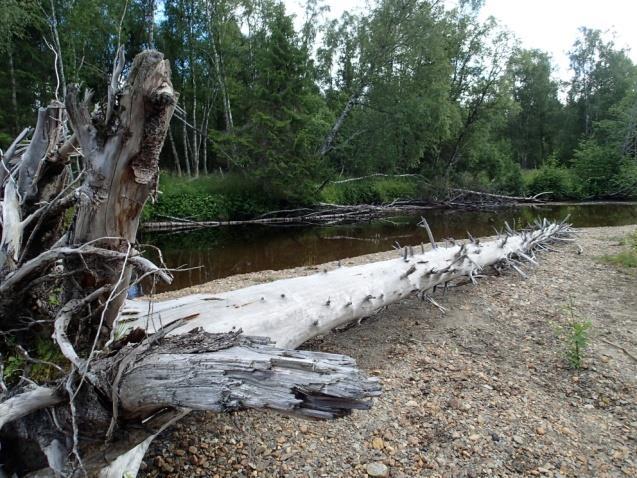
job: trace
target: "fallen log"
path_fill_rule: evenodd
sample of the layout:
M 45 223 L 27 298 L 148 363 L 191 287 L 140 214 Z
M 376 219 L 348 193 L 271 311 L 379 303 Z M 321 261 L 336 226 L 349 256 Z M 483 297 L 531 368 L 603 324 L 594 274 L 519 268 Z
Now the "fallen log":
M 542 192 L 532 196 L 515 196 L 491 193 L 484 192 L 459 188 L 452 188 L 449 190 L 450 196 L 443 202 L 447 207 L 455 209 L 482 210 L 491 210 L 499 208 L 520 205 L 528 205 L 545 203 L 547 201 L 541 197 L 552 194 L 552 192 Z
M 502 207 L 524 204 L 538 204 L 546 202 L 539 198 L 551 192 L 544 192 L 531 197 L 511 196 L 454 188 L 448 190 L 455 195 L 443 200 L 398 199 L 385 204 L 363 204 L 355 205 L 319 203 L 314 208 L 299 208 L 287 210 L 271 211 L 253 219 L 235 220 L 200 221 L 184 218 L 169 217 L 164 221 L 150 221 L 140 225 L 144 231 L 180 231 L 227 226 L 263 225 L 290 225 L 294 224 L 315 225 L 327 225 L 355 223 L 376 219 L 393 214 L 416 213 L 438 208 L 461 210 L 491 210 Z M 381 173 L 361 178 L 352 178 L 336 182 L 345 183 L 375 176 L 387 176 Z M 417 176 L 415 175 L 397 175 L 401 176 Z
M 470 243 L 442 249 L 436 245 L 426 223 L 433 249 L 414 256 L 412 248 L 402 249 L 402 257 L 398 259 L 331 271 L 308 276 L 271 282 L 221 294 L 199 294 L 166 301 L 132 300 L 127 301 L 116 322 L 117 335 L 123 336 L 142 329 L 149 333 L 166 324 L 174 323 L 175 327 L 172 333 L 179 335 L 201 328 L 208 331 L 242 330 L 250 334 L 257 333 L 271 338 L 278 346 L 297 347 L 307 340 L 340 326 L 372 314 L 382 307 L 413 293 L 425 291 L 462 277 L 468 277 L 472 280 L 487 267 L 511 266 L 521 273 L 517 265 L 522 261 L 534 262 L 533 254 L 537 250 L 547 250 L 550 243 L 570 240 L 571 229 L 567 223 L 550 223 L 545 220 L 537 223 L 535 229 L 515 233 L 507 224 L 506 231 L 497 240 L 482 244 L 471 237 Z M 113 477 L 124 470 L 137 470 L 151 438 L 119 459 L 128 468 L 116 468 Z M 192 316 L 182 327 L 178 317 Z
M 78 389 L 74 413 L 69 413 L 68 398 L 63 391 L 43 387 L 29 388 L 0 403 L 0 425 L 3 437 L 13 437 L 3 443 L 4 465 L 20 474 L 36 469 L 38 476 L 79 476 L 78 464 L 65 459 L 73 451 L 65 433 L 77 427 L 81 435 L 76 444 L 82 467 L 89 475 L 120 477 L 127 473 L 135 474 L 151 438 L 164 427 L 164 420 L 154 428 L 146 424 L 147 420 L 170 411 L 179 411 L 180 418 L 191 409 L 224 412 L 248 408 L 267 409 L 287 414 L 316 419 L 333 419 L 348 415 L 353 410 L 365 410 L 371 407 L 370 398 L 380 395 L 380 384 L 376 378 L 368 378 L 358 370 L 353 359 L 342 355 L 317 352 L 287 350 L 274 347 L 267 338 L 243 336 L 240 331 L 226 334 L 210 334 L 196 329 L 185 335 L 165 337 L 170 327 L 136 344 L 115 344 L 116 354 L 97 359 L 91 366 L 91 386 Z M 21 459 L 20 450 L 29 449 L 36 442 L 46 456 L 30 455 L 28 468 Z M 106 397 L 112 397 L 112 412 L 100 405 Z M 56 456 L 45 454 L 55 440 Z
M 129 417 L 138 415 L 145 417 L 164 407 L 175 407 L 222 412 L 248 408 L 267 409 L 310 418 L 331 419 L 348 415 L 354 409 L 369 409 L 371 403 L 365 399 L 381 394 L 377 379 L 365 377 L 359 372 L 353 359 L 342 355 L 305 351 L 281 350 L 270 345 L 268 339 L 242 336 L 240 332 L 228 334 L 209 334 L 195 328 L 191 333 L 165 339 L 160 346 L 136 359 L 122 375 L 118 393 L 121 407 Z
M 180 231 L 227 226 L 266 225 L 270 226 L 303 224 L 308 225 L 329 225 L 349 223 L 354 223 L 371 220 L 392 214 L 400 214 L 421 212 L 443 206 L 443 204 L 416 200 L 397 200 L 390 203 L 381 205 L 347 205 L 320 203 L 316 209 L 298 209 L 274 211 L 253 219 L 217 221 L 196 221 L 177 218 L 167 221 L 157 221 L 145 222 L 141 226 L 144 231 Z
M 163 301 L 143 299 L 127 300 L 117 320 L 118 334 L 124 335 L 137 328 L 151 333 L 183 316 L 196 316 L 181 327 L 174 330 L 172 334 L 182 334 L 199 327 L 208 332 L 219 333 L 242 329 L 245 334 L 268 337 L 280 347 L 295 348 L 311 338 L 320 335 L 354 320 L 368 316 L 383 307 L 416 292 L 421 293 L 459 278 L 468 277 L 472 280 L 489 266 L 498 267 L 507 265 L 523 273 L 518 266 L 520 261 L 534 263 L 533 252 L 548 243 L 566 240 L 571 227 L 564 223 L 550 223 L 545 220 L 533 229 L 516 233 L 509 228 L 499 239 L 484 243 L 476 240 L 446 248 L 434 246 L 432 250 L 413 255 L 413 248 L 404 248 L 397 259 L 323 272 L 308 276 L 276 281 L 220 294 L 199 294 Z

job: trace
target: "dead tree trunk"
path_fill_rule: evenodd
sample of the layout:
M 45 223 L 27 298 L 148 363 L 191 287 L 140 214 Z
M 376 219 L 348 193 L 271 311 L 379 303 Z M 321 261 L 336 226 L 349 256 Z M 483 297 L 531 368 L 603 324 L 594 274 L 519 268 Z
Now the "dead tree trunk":
M 155 196 L 158 179 L 158 161 L 177 98 L 170 81 L 170 67 L 161 54 L 152 50 L 135 57 L 126 87 L 109 95 L 107 108 L 114 113 L 100 124 L 89 113 L 89 98 L 79 99 L 78 86 L 69 86 L 66 107 L 70 123 L 78 138 L 87 168 L 86 178 L 78 193 L 79 198 L 73 224 L 67 238 L 67 244 L 76 246 L 93 242 L 104 247 L 126 253 L 134 253 L 132 246 L 135 242 L 142 209 L 147 199 Z M 88 269 L 79 280 L 84 285 L 81 291 L 75 291 L 71 296 L 109 284 L 117 286 L 99 299 L 108 302 L 100 325 L 110 329 L 124 298 L 129 285 L 131 266 L 125 265 L 123 271 L 118 267 L 105 267 L 97 260 L 87 263 Z M 124 65 L 119 60 L 114 66 L 113 77 L 118 78 Z M 79 267 L 75 258 L 66 268 L 71 269 Z
M 364 87 L 362 86 L 352 94 L 346 103 L 343 109 L 325 138 L 319 150 L 319 155 L 324 156 L 332 150 L 334 143 L 339 132 L 346 120 L 357 103 L 363 91 Z
M 192 316 L 192 319 L 172 333 L 181 334 L 201 327 L 208 332 L 220 332 L 240 329 L 249 335 L 268 336 L 280 347 L 295 348 L 311 338 L 372 314 L 379 309 L 414 293 L 424 294 L 438 286 L 444 287 L 451 281 L 468 278 L 472 281 L 489 267 L 509 266 L 523 274 L 519 266 L 520 260 L 534 264 L 534 250 L 545 248 L 548 243 L 568 240 L 569 225 L 544 222 L 535 229 L 518 233 L 510 231 L 497 240 L 482 244 L 477 240 L 447 248 L 434 246 L 432 250 L 418 254 L 413 254 L 413 247 L 401 250 L 401 258 L 319 273 L 313 275 L 270 282 L 220 294 L 199 294 L 164 301 L 128 300 L 117 322 L 121 330 L 145 329 L 150 332 L 183 316 Z
M 123 303 L 133 269 L 141 277 L 152 276 L 158 280 L 171 281 L 170 275 L 139 255 L 134 246 L 140 215 L 146 199 L 154 197 L 158 178 L 158 159 L 178 97 L 170 81 L 170 66 L 158 51 L 145 51 L 134 59 L 126 82 L 119 81 L 125 62 L 120 51 L 114 67 L 106 105 L 94 110 L 87 94 L 80 99 L 79 87 L 70 85 L 64 106 L 56 102 L 40 111 L 32 138 L 26 149 L 17 140 L 3 158 L 0 188 L 3 223 L 0 244 L 0 351 L 2 355 L 0 382 L 0 462 L 9 473 L 36 476 L 97 476 L 119 478 L 126 473 L 135 474 L 151 438 L 192 409 L 223 411 L 241 408 L 265 408 L 315 418 L 335 418 L 369 405 L 368 398 L 379 394 L 379 383 L 362 375 L 350 358 L 335 355 L 275 349 L 266 338 L 243 337 L 239 332 L 216 334 L 199 331 L 174 339 L 165 335 L 193 317 L 185 317 L 153 334 L 121 334 L 111 326 Z M 70 180 L 68 158 L 79 147 L 85 168 L 77 179 Z M 71 225 L 64 229 L 65 213 L 71 207 L 75 208 Z M 68 119 L 74 136 L 64 137 L 64 123 Z

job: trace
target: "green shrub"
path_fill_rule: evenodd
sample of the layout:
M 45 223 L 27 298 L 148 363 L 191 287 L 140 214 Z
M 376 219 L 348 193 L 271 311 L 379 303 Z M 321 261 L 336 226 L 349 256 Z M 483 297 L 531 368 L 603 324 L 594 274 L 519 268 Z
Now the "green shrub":
M 503 165 L 502 170 L 496 180 L 496 187 L 497 191 L 503 194 L 518 196 L 524 194 L 525 186 L 520 166 L 512 161 L 510 161 Z
M 160 179 L 160 193 L 158 199 L 154 204 L 148 203 L 142 214 L 142 221 L 159 220 L 165 220 L 169 217 L 176 217 L 202 221 L 250 218 L 269 210 L 283 208 L 287 206 L 284 194 L 264 190 L 264 186 L 255 179 L 236 175 L 213 175 L 203 176 L 195 179 L 166 175 L 162 175 Z
M 559 165 L 554 157 L 548 159 L 541 168 L 531 173 L 527 173 L 526 178 L 528 182 L 526 188 L 529 195 L 535 195 L 544 192 L 551 192 L 550 197 L 554 199 L 569 199 L 578 198 L 579 194 L 576 185 L 572 172 L 566 168 Z
M 496 174 L 491 179 L 487 171 L 463 171 L 455 175 L 454 180 L 455 185 L 460 188 L 478 191 L 504 194 L 509 195 L 523 195 L 525 187 L 521 169 L 516 163 L 506 161 L 501 164 Z
M 328 184 L 321 192 L 321 201 L 329 203 L 355 205 L 356 204 L 379 204 L 388 203 L 398 199 L 413 199 L 423 197 L 424 191 L 422 180 L 416 177 L 412 178 L 401 178 L 380 177 L 365 179 L 338 184 Z
M 22 356 L 15 355 L 8 356 L 4 365 L 3 374 L 3 380 L 7 382 L 14 382 L 19 378 L 23 371 L 26 362 Z
M 617 192 L 614 191 L 613 182 L 619 172 L 619 165 L 621 161 L 618 148 L 613 146 L 602 146 L 593 139 L 582 141 L 574 154 L 573 167 L 574 172 L 581 185 L 582 194 L 586 197 L 602 197 L 612 195 Z
M 494 192 L 494 185 L 485 171 L 474 172 L 464 171 L 456 175 L 453 182 L 460 188 L 478 191 L 489 192 Z
M 570 366 L 576 370 L 582 367 L 584 355 L 589 346 L 589 331 L 591 327 L 591 321 L 586 321 L 570 320 L 567 326 L 566 333 L 566 356 Z
M 0 132 L 0 144 L 3 150 L 7 149 L 12 143 L 14 139 L 12 135 L 5 132 Z
M 613 190 L 618 193 L 621 197 L 633 199 L 637 197 L 637 160 L 633 158 L 622 160 L 619 171 L 613 180 Z
M 589 333 L 592 325 L 590 321 L 581 319 L 577 314 L 572 301 L 566 306 L 567 320 L 565 325 L 556 326 L 556 331 L 559 338 L 563 339 L 565 357 L 570 367 L 574 369 L 578 369 L 582 367 L 585 354 L 590 345 Z
M 637 268 L 637 252 L 628 250 L 630 251 L 623 251 L 617 254 L 613 255 L 607 255 L 602 257 L 603 261 L 617 266 L 629 268 Z

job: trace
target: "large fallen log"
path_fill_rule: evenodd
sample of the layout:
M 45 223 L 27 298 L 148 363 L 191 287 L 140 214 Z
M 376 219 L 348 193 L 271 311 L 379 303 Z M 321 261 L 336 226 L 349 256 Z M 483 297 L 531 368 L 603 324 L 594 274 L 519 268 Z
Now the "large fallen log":
M 415 292 L 423 292 L 462 277 L 473 279 L 489 266 L 498 267 L 508 265 L 523 273 L 518 266 L 520 261 L 533 262 L 533 252 L 549 243 L 567 240 L 571 227 L 564 223 L 550 223 L 545 220 L 533 229 L 516 233 L 510 229 L 498 239 L 484 243 L 477 240 L 450 247 L 437 247 L 432 239 L 433 250 L 414 255 L 413 248 L 405 248 L 398 259 L 327 271 L 308 276 L 276 281 L 220 294 L 198 294 L 170 300 L 158 301 L 139 299 L 126 301 L 117 320 L 117 333 L 124 335 L 135 329 L 142 329 L 150 333 L 182 317 L 196 316 L 171 333 L 182 334 L 199 327 L 208 332 L 219 333 L 242 329 L 245 334 L 268 337 L 281 347 L 294 348 L 311 338 L 353 321 L 370 315 L 379 309 Z
M 210 332 L 238 331 L 270 337 L 278 346 L 297 347 L 308 339 L 360 318 L 370 315 L 382 307 L 415 292 L 424 292 L 459 278 L 468 277 L 473 281 L 487 267 L 510 266 L 523 274 L 518 265 L 523 261 L 534 263 L 534 251 L 548 249 L 550 243 L 570 240 L 571 229 L 567 223 L 549 223 L 545 220 L 537 223 L 535 229 L 516 233 L 509 228 L 496 240 L 482 244 L 473 239 L 467 244 L 444 248 L 437 246 L 425 221 L 433 249 L 417 255 L 413 254 L 412 248 L 402 249 L 402 258 L 347 268 L 342 268 L 313 275 L 277 281 L 220 294 L 198 294 L 176 299 L 157 302 L 137 299 L 127 301 L 116 323 L 117 335 L 125 336 L 141 329 L 148 333 L 168 324 L 175 324 L 173 333 L 178 335 L 202 328 Z M 113 466 L 115 476 L 124 470 L 136 470 L 148 445 L 149 440 L 119 459 L 127 465 L 123 468 Z M 192 317 L 185 324 L 180 317 Z M 130 463 L 125 460 L 128 456 L 132 457 Z

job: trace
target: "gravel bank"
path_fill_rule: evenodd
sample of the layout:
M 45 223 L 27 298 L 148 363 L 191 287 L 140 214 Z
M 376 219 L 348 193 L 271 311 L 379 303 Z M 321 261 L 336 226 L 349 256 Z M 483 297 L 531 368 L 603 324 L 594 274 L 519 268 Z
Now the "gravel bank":
M 144 476 L 199 477 L 355 477 L 376 476 L 409 477 L 544 476 L 637 476 L 637 362 L 609 341 L 637 355 L 637 275 L 633 272 L 606 265 L 596 260 L 601 254 L 618 252 L 623 247 L 619 241 L 637 226 L 579 229 L 582 254 L 573 246 L 565 246 L 560 253 L 544 254 L 526 281 L 513 273 L 482 279 L 478 285 L 453 289 L 445 296 L 436 293 L 436 300 L 448 310 L 444 316 L 435 307 L 412 298 L 397 303 L 354 327 L 311 341 L 304 348 L 352 355 L 363 369 L 382 380 L 384 392 L 371 409 L 334 422 L 312 422 L 265 412 L 247 411 L 232 414 L 194 413 L 156 439 L 144 462 Z M 555 335 L 556 326 L 567 321 L 566 307 L 571 300 L 581 317 L 592 322 L 592 345 L 582 370 L 569 370 L 563 356 L 563 343 Z M 163 296 L 228 290 L 280 278 L 315 273 L 317 267 L 255 273 L 228 278 Z M 394 257 L 395 251 L 358 257 L 341 262 L 348 265 Z

